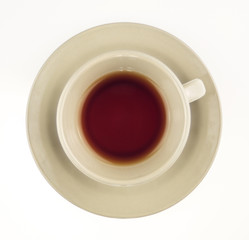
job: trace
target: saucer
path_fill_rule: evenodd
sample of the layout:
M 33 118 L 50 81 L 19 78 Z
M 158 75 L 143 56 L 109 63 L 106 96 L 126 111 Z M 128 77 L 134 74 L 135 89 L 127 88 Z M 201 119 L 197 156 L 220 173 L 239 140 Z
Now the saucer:
M 55 51 L 44 64 L 37 76 L 30 95 L 27 112 L 27 131 L 31 149 L 35 160 L 41 172 L 55 190 L 72 203 L 85 210 L 104 216 L 123 218 L 146 216 L 164 210 L 177 203 L 189 194 L 202 180 L 212 164 L 219 142 L 221 127 L 221 116 L 219 100 L 212 78 L 204 65 L 196 54 L 180 40 L 166 32 L 150 26 L 132 23 L 114 23 L 96 27 L 83 32 L 75 36 L 66 42 Z M 58 137 L 56 127 L 56 109 L 61 92 L 72 74 L 88 60 L 108 51 L 119 50 L 124 49 L 141 51 L 157 58 L 166 64 L 178 77 L 184 83 L 196 78 L 201 78 L 206 88 L 206 95 L 197 101 L 190 104 L 191 110 L 191 127 L 189 137 L 185 147 L 181 155 L 174 165 L 164 174 L 151 182 L 139 185 L 121 187 L 102 184 L 87 177 L 76 168 L 67 157 L 63 150 Z

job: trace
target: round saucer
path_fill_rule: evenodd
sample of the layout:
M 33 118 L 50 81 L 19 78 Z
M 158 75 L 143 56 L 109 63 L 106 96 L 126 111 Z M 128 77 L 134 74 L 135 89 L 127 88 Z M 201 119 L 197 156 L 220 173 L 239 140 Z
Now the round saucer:
M 53 53 L 42 67 L 34 83 L 29 99 L 27 115 L 27 129 L 30 146 L 36 161 L 43 175 L 56 191 L 68 200 L 81 208 L 100 215 L 123 218 L 128 217 L 138 217 L 152 214 L 168 208 L 184 198 L 198 185 L 206 174 L 211 165 L 215 155 L 219 141 L 221 126 L 221 115 L 219 101 L 215 87 L 209 72 L 196 54 L 181 41 L 166 32 L 150 26 L 132 23 L 117 23 L 99 26 L 83 32 L 75 36 L 66 42 Z M 107 51 L 123 49 L 141 51 L 157 58 L 166 64 L 178 77 L 184 83 L 196 78 L 202 79 L 206 88 L 206 96 L 191 104 L 191 129 L 187 143 L 179 159 L 167 172 L 158 178 L 146 184 L 124 187 L 111 186 L 99 183 L 89 178 L 76 169 L 67 157 L 60 144 L 56 129 L 56 111 L 59 98 L 64 87 L 71 75 L 88 60 Z

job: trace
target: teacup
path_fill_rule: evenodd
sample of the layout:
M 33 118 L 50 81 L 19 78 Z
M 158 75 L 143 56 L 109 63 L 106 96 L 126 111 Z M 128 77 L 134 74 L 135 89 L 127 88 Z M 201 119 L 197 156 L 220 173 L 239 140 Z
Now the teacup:
M 115 186 L 123 186 L 141 184 L 150 181 L 166 172 L 177 160 L 183 150 L 189 135 L 191 120 L 190 108 L 189 103 L 198 99 L 205 95 L 205 87 L 201 79 L 194 79 L 182 85 L 179 79 L 166 65 L 156 58 L 143 52 L 128 50 L 116 50 L 99 55 L 85 63 L 71 76 L 60 97 L 57 110 L 57 130 L 62 147 L 70 160 L 82 173 L 99 182 Z M 125 79 L 129 76 L 137 76 L 144 80 L 134 81 Z M 148 93 L 153 102 L 140 101 Z M 119 89 L 123 89 L 124 97 L 120 97 Z M 131 100 L 122 105 L 128 95 Z M 109 96 L 114 90 L 117 98 Z M 122 81 L 116 77 L 120 75 L 125 76 Z M 152 134 L 139 135 L 150 130 Z M 111 80 L 105 80 L 113 75 L 117 76 Z M 130 132 L 129 126 L 134 127 Z M 114 108 L 116 113 L 111 113 Z

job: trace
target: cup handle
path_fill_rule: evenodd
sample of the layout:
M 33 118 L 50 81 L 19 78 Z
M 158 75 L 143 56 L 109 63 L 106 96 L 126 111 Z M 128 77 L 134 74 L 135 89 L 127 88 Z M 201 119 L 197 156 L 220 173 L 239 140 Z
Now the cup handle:
M 189 102 L 190 103 L 199 99 L 205 95 L 206 91 L 206 89 L 202 81 L 203 80 L 198 79 L 194 79 L 184 84 L 183 85 L 185 94 Z

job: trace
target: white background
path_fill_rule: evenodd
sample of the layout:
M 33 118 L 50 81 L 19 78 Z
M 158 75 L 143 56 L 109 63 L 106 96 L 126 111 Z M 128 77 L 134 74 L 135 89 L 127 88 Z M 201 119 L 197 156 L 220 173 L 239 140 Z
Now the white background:
M 236 240 L 249 240 L 249 81 L 249 6 L 246 0 L 231 1 L 227 0 L 204 1 L 192 0 L 183 1 L 153 0 L 144 1 L 134 0 L 98 0 L 78 1 L 50 0 L 36 1 L 0 0 L 0 159 L 0 239 L 6 240 L 11 239 L 106 239 L 110 240 L 145 239 L 181 239 L 200 240 L 219 239 Z M 201 184 L 185 199 L 170 209 L 154 215 L 137 219 L 114 219 L 98 216 L 82 210 L 68 202 L 53 190 L 40 173 L 31 155 L 26 137 L 25 115 L 28 96 L 34 79 L 42 64 L 57 47 L 74 35 L 88 28 L 98 25 L 118 21 L 128 21 L 148 24 L 166 30 L 184 41 L 201 57 L 214 78 L 221 100 L 223 116 L 223 130 L 220 146 L 214 164 Z

